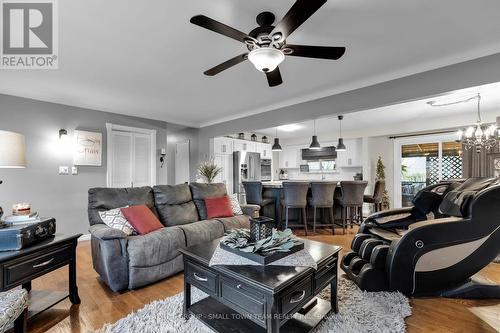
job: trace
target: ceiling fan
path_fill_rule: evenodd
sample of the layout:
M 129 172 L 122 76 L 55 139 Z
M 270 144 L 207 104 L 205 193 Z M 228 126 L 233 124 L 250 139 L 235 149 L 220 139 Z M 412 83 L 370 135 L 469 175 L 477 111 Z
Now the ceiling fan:
M 345 47 L 312 46 L 288 44 L 286 40 L 290 35 L 322 6 L 328 0 L 297 0 L 282 20 L 274 26 L 275 16 L 272 12 L 261 12 L 256 19 L 258 26 L 247 34 L 203 15 L 198 15 L 191 18 L 190 22 L 199 26 L 234 39 L 247 45 L 248 51 L 226 61 L 204 72 L 205 75 L 213 76 L 248 59 L 258 70 L 265 73 L 270 87 L 278 86 L 283 82 L 278 66 L 287 56 L 291 56 L 337 60 L 345 54 Z

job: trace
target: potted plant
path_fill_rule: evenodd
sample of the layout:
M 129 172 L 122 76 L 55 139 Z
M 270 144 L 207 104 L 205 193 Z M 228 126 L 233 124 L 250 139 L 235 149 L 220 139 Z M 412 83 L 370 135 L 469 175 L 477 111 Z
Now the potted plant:
M 379 156 L 377 161 L 376 172 L 376 180 L 385 180 L 385 166 L 383 163 L 381 156 Z M 382 203 L 382 210 L 386 210 L 390 208 L 390 202 L 388 193 L 387 189 L 384 189 Z
M 223 171 L 222 167 L 219 166 L 215 164 L 213 159 L 211 159 L 201 163 L 198 167 L 198 173 L 200 177 L 204 179 L 207 183 L 212 183 L 217 176 Z

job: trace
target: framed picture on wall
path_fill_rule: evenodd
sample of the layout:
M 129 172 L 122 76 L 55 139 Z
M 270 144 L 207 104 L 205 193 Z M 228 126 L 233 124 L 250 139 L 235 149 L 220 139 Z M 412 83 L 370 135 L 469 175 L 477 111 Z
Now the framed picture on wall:
M 75 147 L 74 145 L 73 161 L 74 165 L 85 166 L 102 166 L 102 133 L 76 130 L 74 132 Z
M 488 176 L 491 177 L 500 177 L 500 153 L 493 153 L 487 155 L 488 167 Z

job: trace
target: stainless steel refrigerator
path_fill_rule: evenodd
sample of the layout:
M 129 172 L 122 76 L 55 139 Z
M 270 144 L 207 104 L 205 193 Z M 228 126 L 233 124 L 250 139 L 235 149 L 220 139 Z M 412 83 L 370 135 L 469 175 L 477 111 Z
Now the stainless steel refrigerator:
M 258 153 L 242 151 L 238 151 L 233 153 L 233 181 L 234 193 L 237 193 L 239 198 L 240 202 L 244 203 L 245 201 L 244 189 L 242 183 L 244 181 L 261 181 L 261 165 L 260 154 Z

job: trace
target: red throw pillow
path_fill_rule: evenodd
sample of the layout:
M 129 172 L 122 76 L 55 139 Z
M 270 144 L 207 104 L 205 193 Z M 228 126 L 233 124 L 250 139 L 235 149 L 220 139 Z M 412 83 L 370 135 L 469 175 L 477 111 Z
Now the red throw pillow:
M 162 228 L 163 226 L 156 216 L 153 213 L 146 205 L 138 205 L 122 208 L 120 209 L 128 222 L 132 225 L 139 235 L 144 235 L 151 232 L 156 230 Z
M 210 219 L 215 218 L 230 217 L 234 216 L 228 195 L 223 197 L 209 198 L 205 198 L 205 202 L 207 213 L 207 218 Z

